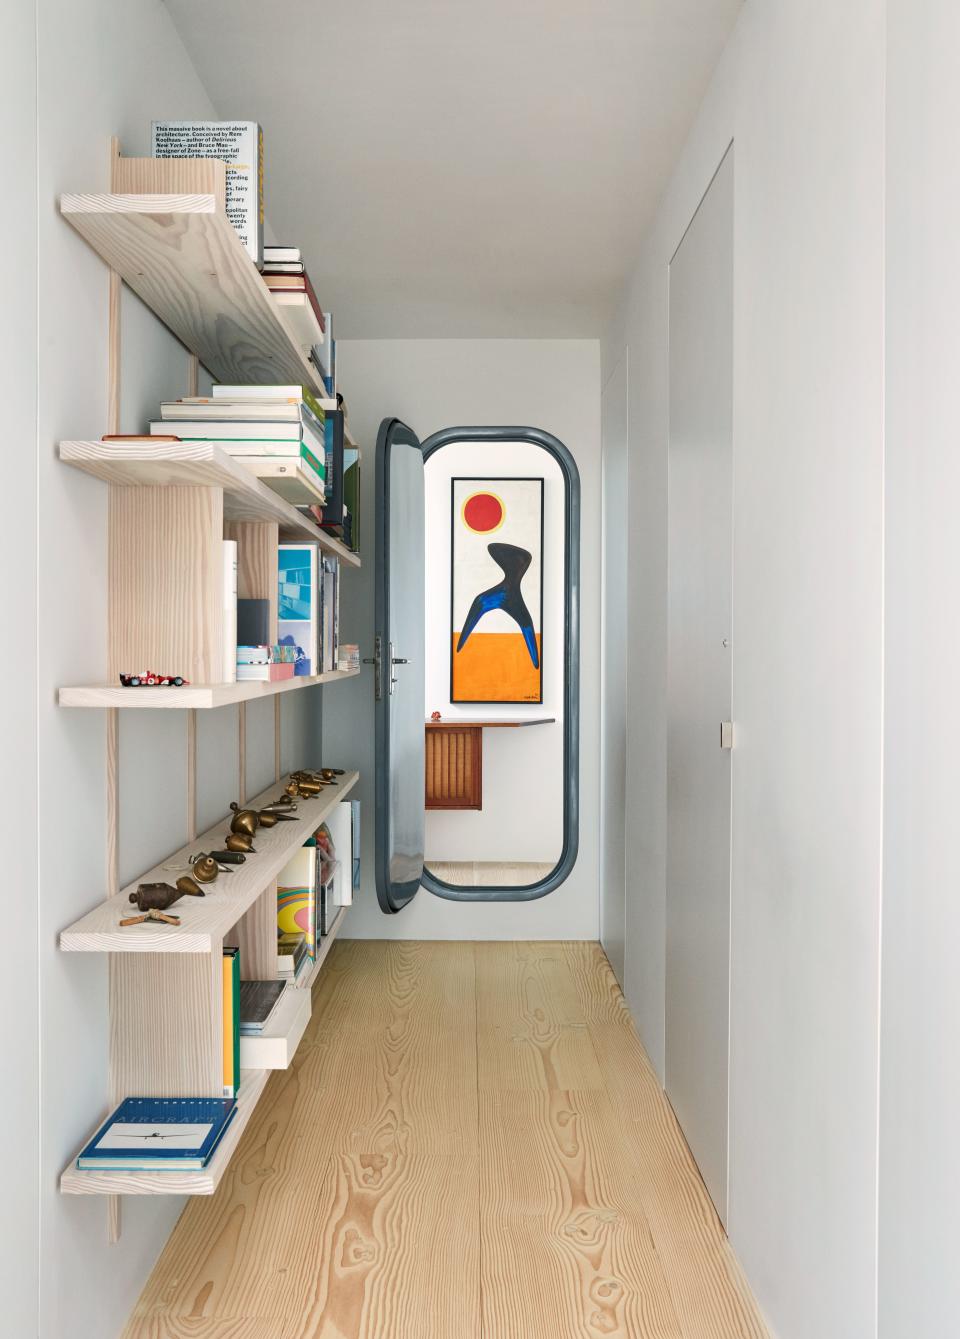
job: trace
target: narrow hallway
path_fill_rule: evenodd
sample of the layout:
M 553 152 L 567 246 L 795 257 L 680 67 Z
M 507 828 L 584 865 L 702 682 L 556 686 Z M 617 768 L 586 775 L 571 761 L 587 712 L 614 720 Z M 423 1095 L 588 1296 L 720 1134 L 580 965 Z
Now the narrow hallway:
M 619 1336 L 623 1339 L 765 1339 L 765 1331 L 675 1120 L 644 1053 L 607 960 L 596 944 L 340 941 L 316 987 L 313 1018 L 290 1070 L 274 1074 L 217 1194 L 189 1202 L 142 1294 L 123 1339 L 518 1339 Z

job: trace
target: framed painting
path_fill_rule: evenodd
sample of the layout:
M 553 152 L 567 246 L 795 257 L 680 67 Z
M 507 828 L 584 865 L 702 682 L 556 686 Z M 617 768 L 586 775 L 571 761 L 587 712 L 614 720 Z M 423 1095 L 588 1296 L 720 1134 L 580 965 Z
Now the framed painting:
M 542 703 L 543 518 L 544 498 L 543 478 L 452 478 L 451 483 L 451 703 Z

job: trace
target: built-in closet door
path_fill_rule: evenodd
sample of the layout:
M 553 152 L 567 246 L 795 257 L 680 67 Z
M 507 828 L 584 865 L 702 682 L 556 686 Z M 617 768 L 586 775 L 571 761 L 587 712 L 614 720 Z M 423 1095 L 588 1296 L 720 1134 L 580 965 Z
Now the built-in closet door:
M 669 293 L 668 732 L 668 776 L 666 965 L 666 1089 L 720 1217 L 725 1220 L 727 1200 L 731 819 L 731 739 L 722 724 L 731 720 L 733 262 L 733 150 L 729 150 L 670 264 Z

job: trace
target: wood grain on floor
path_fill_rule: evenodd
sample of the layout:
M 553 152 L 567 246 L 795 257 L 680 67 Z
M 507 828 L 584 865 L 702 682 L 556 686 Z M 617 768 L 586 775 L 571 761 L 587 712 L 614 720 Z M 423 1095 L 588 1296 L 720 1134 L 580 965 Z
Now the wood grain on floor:
M 638 1039 L 605 956 L 596 944 L 337 942 L 314 992 L 314 1015 L 291 1069 L 272 1077 L 217 1194 L 189 1201 L 128 1323 L 123 1339 L 635 1339 L 767 1339 L 765 1330 L 671 1111 Z

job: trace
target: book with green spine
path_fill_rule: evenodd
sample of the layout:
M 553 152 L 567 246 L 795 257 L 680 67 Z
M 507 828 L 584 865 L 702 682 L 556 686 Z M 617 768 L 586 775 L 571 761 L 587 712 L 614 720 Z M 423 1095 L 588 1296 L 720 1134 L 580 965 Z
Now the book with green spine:
M 223 1097 L 237 1097 L 240 1084 L 240 966 L 239 949 L 235 947 L 224 947 L 222 962 L 223 1044 Z

